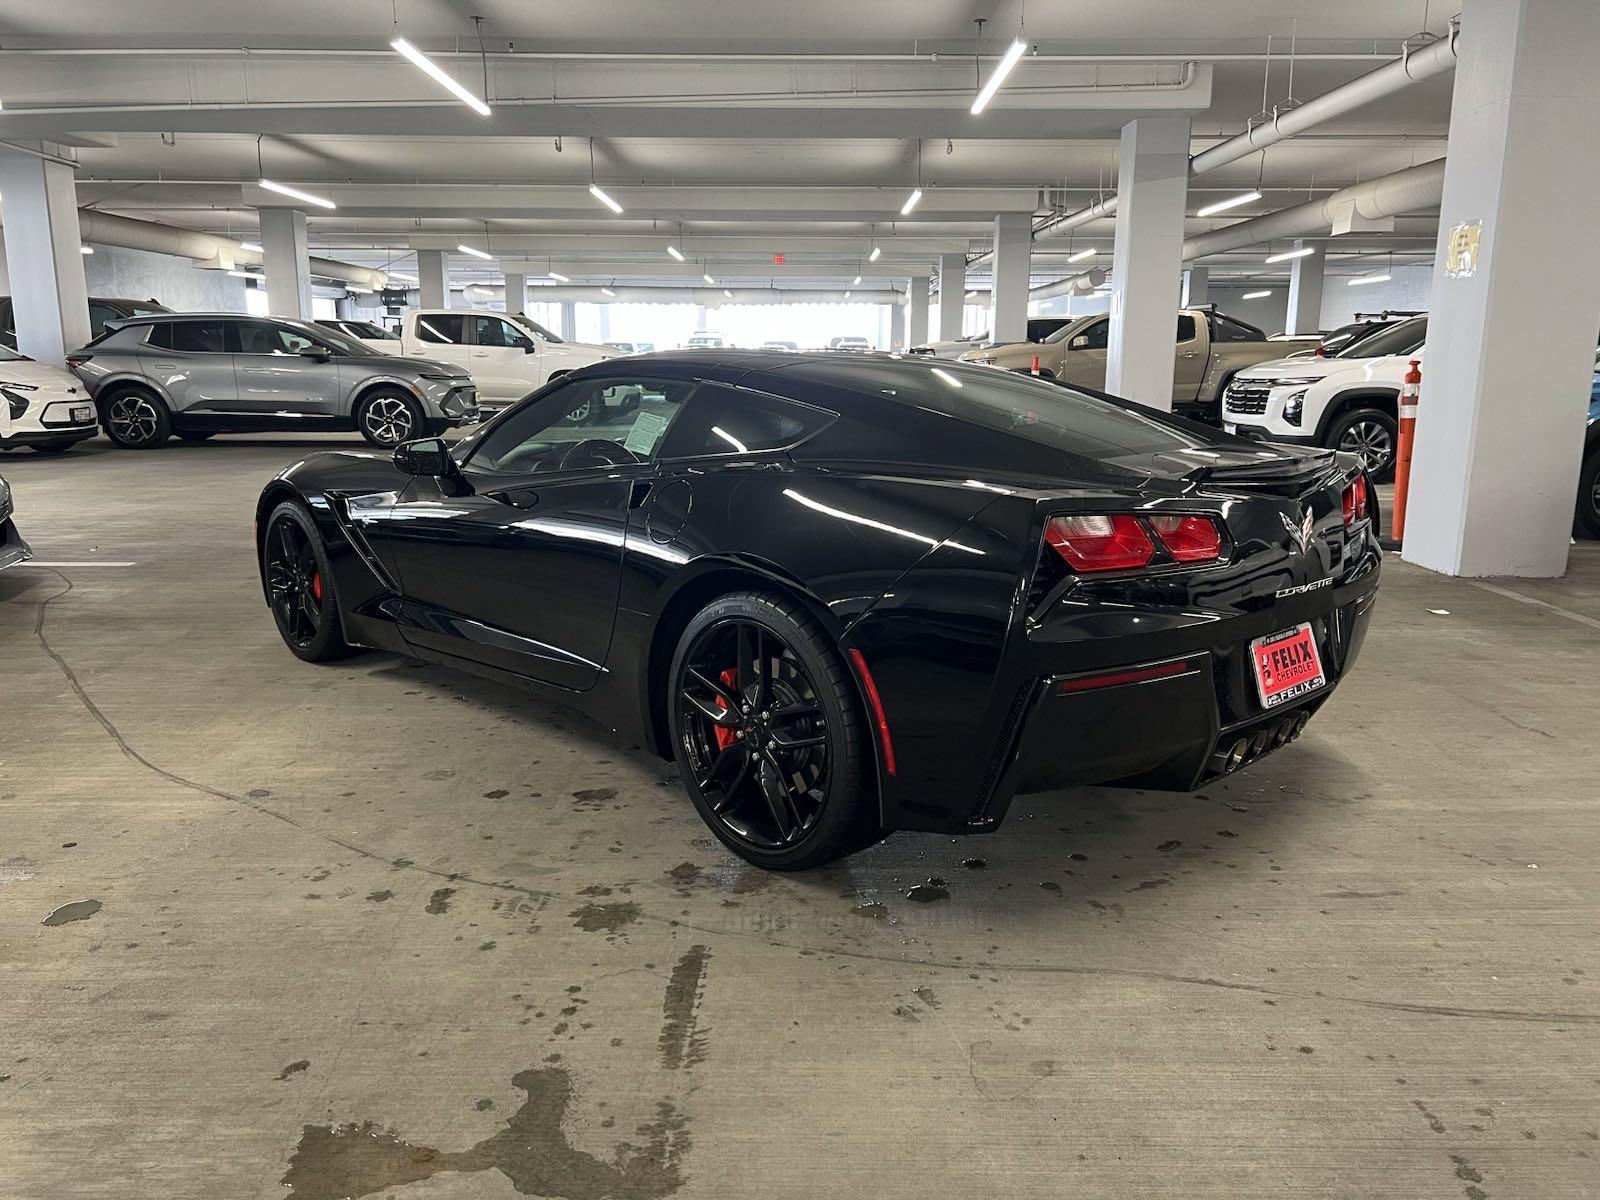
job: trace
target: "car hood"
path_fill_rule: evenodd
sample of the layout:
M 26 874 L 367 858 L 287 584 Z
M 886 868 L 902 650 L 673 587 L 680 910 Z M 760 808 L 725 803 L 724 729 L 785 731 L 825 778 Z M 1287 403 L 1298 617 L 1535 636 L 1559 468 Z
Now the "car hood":
M 78 392 L 82 386 L 78 378 L 64 369 L 33 361 L 0 361 L 0 384 L 14 383 L 43 388 L 62 388 Z
M 400 374 L 411 372 L 419 374 L 444 375 L 466 379 L 470 376 L 468 370 L 461 366 L 437 360 L 374 351 L 368 355 L 352 356 L 339 360 L 354 365 L 369 368 L 375 373 Z
M 620 356 L 621 352 L 607 346 L 571 341 L 565 341 L 548 346 L 546 350 L 559 353 L 571 353 L 593 357 L 597 360 L 604 360 Z

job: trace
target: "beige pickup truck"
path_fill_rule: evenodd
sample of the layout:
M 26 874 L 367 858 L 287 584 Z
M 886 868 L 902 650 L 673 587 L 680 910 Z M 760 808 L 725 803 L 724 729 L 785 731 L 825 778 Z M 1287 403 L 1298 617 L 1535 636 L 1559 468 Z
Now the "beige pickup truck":
M 1173 401 L 1173 412 L 1216 424 L 1221 395 L 1231 377 L 1241 369 L 1317 345 L 1319 337 L 1271 340 L 1258 328 L 1210 309 L 1181 309 L 1177 315 Z M 1040 376 L 1102 390 L 1106 380 L 1109 316 L 1097 313 L 1076 319 L 1040 343 L 1017 343 L 973 350 L 961 355 L 962 361 L 989 364 L 1028 373 L 1037 355 Z

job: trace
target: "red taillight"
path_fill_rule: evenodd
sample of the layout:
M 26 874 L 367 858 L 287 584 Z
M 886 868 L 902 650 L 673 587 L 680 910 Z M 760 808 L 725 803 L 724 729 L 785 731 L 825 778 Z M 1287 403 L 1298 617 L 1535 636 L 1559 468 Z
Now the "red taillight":
M 1184 563 L 1210 562 L 1219 558 L 1222 550 L 1222 534 L 1215 521 L 1208 517 L 1189 515 L 1157 515 L 1149 518 L 1151 526 L 1167 550 L 1176 561 Z
M 1129 515 L 1095 515 L 1054 516 L 1046 526 L 1045 539 L 1075 572 L 1095 572 L 1133 569 L 1147 565 L 1155 555 L 1154 545 L 1137 519 Z
M 1367 519 L 1369 506 L 1369 493 L 1366 475 L 1359 475 L 1344 491 L 1342 497 L 1342 514 L 1344 524 L 1348 526 L 1354 522 Z
M 1324 347 L 1318 346 L 1315 351 L 1315 357 L 1327 357 L 1326 351 Z

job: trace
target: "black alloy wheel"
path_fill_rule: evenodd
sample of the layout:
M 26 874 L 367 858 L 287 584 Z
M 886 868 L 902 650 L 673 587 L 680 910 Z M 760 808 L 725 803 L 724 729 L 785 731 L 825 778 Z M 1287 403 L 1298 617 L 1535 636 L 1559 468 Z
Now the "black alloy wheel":
M 344 640 L 326 553 L 309 516 L 298 505 L 287 501 L 276 508 L 269 518 L 262 550 L 264 575 L 269 605 L 282 638 L 291 651 L 306 661 L 319 662 L 345 656 L 351 649 Z
M 798 869 L 827 863 L 882 836 L 862 794 L 863 765 L 870 760 L 847 668 L 830 641 L 805 612 L 779 596 L 742 592 L 713 601 L 685 630 L 672 670 L 671 718 L 681 774 L 695 806 L 717 837 L 749 862 L 773 869 Z
M 170 415 L 160 398 L 141 388 L 129 388 L 113 395 L 104 405 L 104 428 L 109 438 L 120 447 L 133 449 L 148 449 L 163 445 L 171 435 Z

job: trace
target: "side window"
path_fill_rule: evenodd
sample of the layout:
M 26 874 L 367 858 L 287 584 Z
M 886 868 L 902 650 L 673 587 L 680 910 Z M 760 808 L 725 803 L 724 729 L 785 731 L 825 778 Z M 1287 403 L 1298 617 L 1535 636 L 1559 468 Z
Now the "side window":
M 465 316 L 460 314 L 435 314 L 419 315 L 417 322 L 418 338 L 424 342 L 438 344 L 465 344 Z
M 532 339 L 509 322 L 498 317 L 490 316 L 475 316 L 473 320 L 474 340 L 480 346 L 523 349 L 533 344 Z
M 149 325 L 145 344 L 151 348 L 169 350 L 173 349 L 173 323 L 167 322 L 160 322 Z
M 97 337 L 104 333 L 106 322 L 121 319 L 121 314 L 106 304 L 90 302 L 88 309 L 92 337 Z
M 238 322 L 237 326 L 241 354 L 296 356 L 303 350 L 313 348 L 319 344 L 312 338 L 288 327 L 256 322 Z
M 781 397 L 717 383 L 702 384 L 662 447 L 661 457 L 671 459 L 703 456 L 749 454 L 791 447 L 818 432 L 838 418 L 835 413 Z
M 187 353 L 226 353 L 225 321 L 176 321 L 161 327 L 169 341 L 158 343 L 164 348 Z M 149 344 L 158 345 L 153 334 Z
M 1104 350 L 1108 348 L 1109 326 L 1109 320 L 1101 320 L 1091 325 L 1079 335 L 1088 338 L 1087 345 L 1077 348 L 1093 350 Z
M 1193 317 L 1186 314 L 1179 314 L 1177 325 L 1176 342 L 1181 343 L 1193 340 L 1196 336 L 1196 325 Z
M 464 464 L 471 471 L 524 474 L 607 468 L 652 460 L 694 385 L 694 381 L 612 377 L 571 382 L 531 402 L 520 406 L 487 432 Z
M 1225 316 L 1218 315 L 1213 318 L 1212 325 L 1213 340 L 1220 342 L 1253 342 L 1265 340 L 1265 334 L 1260 330 Z

